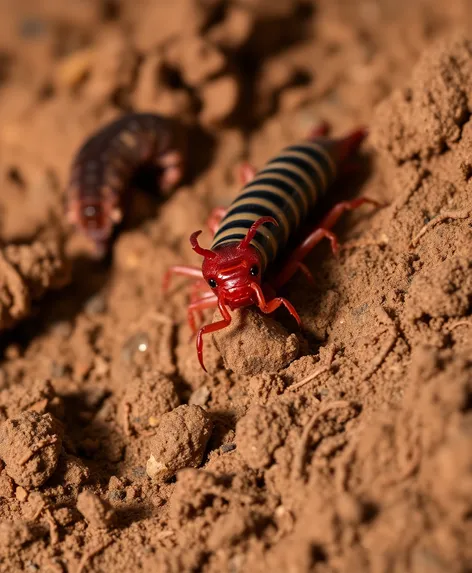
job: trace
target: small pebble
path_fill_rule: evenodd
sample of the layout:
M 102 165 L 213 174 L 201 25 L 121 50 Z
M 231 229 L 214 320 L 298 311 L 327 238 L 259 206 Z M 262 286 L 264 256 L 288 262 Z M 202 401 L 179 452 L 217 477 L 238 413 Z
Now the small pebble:
M 77 508 L 87 521 L 89 526 L 94 529 L 109 529 L 113 523 L 115 516 L 114 510 L 113 509 L 109 502 L 99 497 L 99 496 L 88 490 L 84 490 L 79 495 L 77 499 Z
M 18 501 L 23 502 L 28 498 L 28 492 L 21 486 L 19 486 L 16 488 L 15 495 L 18 500 Z
M 147 351 L 149 347 L 150 341 L 149 335 L 144 332 L 139 332 L 130 337 L 125 343 L 122 348 L 121 355 L 122 360 L 127 364 L 131 364 L 133 360 L 134 355 L 138 352 L 143 353 Z
M 230 444 L 223 444 L 220 449 L 222 453 L 227 453 L 235 450 L 237 446 L 233 443 L 228 443 Z
M 107 307 L 105 297 L 101 294 L 97 294 L 86 301 L 84 308 L 85 313 L 91 315 L 104 313 Z
M 208 387 L 204 385 L 199 388 L 192 393 L 188 401 L 189 405 L 196 405 L 204 407 L 210 399 L 211 393 Z

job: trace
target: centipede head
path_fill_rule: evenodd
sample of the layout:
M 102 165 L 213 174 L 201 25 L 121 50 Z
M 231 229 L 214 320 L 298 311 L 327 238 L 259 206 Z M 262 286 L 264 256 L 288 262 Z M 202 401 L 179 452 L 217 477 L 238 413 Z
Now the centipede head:
M 111 211 L 105 203 L 100 198 L 88 197 L 81 197 L 80 199 L 76 199 L 69 202 L 67 210 L 67 217 L 69 221 L 75 228 L 80 233 L 88 237 L 94 244 L 96 257 L 101 258 L 105 255 L 108 249 L 113 230 L 114 222 Z
M 189 239 L 195 252 L 203 256 L 202 272 L 205 280 L 221 301 L 225 302 L 232 310 L 256 303 L 254 288 L 251 288 L 251 284 L 261 285 L 261 261 L 259 252 L 250 244 L 256 234 L 258 227 L 266 223 L 278 224 L 272 217 L 262 217 L 253 223 L 246 236 L 239 242 L 227 244 L 212 250 L 202 248 L 197 241 L 201 231 L 194 232 Z

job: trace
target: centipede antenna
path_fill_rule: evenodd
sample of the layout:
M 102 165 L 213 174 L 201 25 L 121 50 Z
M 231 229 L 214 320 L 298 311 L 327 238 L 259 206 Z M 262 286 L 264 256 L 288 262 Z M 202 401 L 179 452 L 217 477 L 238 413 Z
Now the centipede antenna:
M 255 221 L 249 229 L 245 238 L 241 240 L 240 244 L 238 245 L 238 249 L 243 249 L 247 247 L 253 239 L 257 232 L 258 227 L 266 223 L 271 223 L 278 226 L 278 222 L 274 218 L 269 216 L 265 216 L 260 218 Z
M 210 258 L 210 259 L 215 257 L 216 253 L 208 249 L 205 249 L 200 246 L 198 242 L 198 237 L 201 233 L 203 231 L 199 230 L 191 234 L 190 238 L 190 242 L 193 249 L 196 253 L 204 257 Z

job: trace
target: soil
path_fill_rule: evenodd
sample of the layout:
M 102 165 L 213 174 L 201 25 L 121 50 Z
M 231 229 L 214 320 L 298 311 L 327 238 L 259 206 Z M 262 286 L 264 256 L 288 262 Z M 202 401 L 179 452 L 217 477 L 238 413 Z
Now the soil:
M 25 1 L 0 3 L 0 317 L 2 357 L 0 375 L 0 572 L 297 572 L 464 572 L 472 570 L 472 228 L 472 159 L 472 38 L 464 35 L 472 22 L 472 7 L 467 0 L 318 0 L 252 0 L 94 1 Z M 363 123 L 370 129 L 358 169 L 333 188 L 333 201 L 363 195 L 383 202 L 383 208 L 364 207 L 345 216 L 336 229 L 344 248 L 337 259 L 323 243 L 306 259 L 317 283 L 313 287 L 300 272 L 283 291 L 303 318 L 303 332 L 283 310 L 266 319 L 252 310 L 235 313 L 236 327 L 205 341 L 206 374 L 199 365 L 186 320 L 187 282 L 177 278 L 165 296 L 160 283 L 169 264 L 199 264 L 187 241 L 191 232 L 204 228 L 212 207 L 228 205 L 240 188 L 238 165 L 247 160 L 259 167 L 284 146 L 303 138 L 322 119 L 339 135 Z M 163 198 L 145 176 L 131 186 L 129 211 L 106 263 L 92 259 L 88 242 L 66 227 L 63 196 L 73 155 L 92 131 L 128 111 L 150 111 L 176 117 L 188 127 L 189 160 L 185 182 Z M 200 244 L 210 244 L 206 229 Z

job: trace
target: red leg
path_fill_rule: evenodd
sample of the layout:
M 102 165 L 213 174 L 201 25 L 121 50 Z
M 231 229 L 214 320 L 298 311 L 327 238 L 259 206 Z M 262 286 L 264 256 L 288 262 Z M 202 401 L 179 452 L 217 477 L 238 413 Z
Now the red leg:
M 170 191 L 178 184 L 182 177 L 183 167 L 182 155 L 176 151 L 166 153 L 157 160 L 157 165 L 163 170 L 158 180 L 159 187 L 164 191 Z
M 333 207 L 319 225 L 303 242 L 292 254 L 288 262 L 276 278 L 273 284 L 274 288 L 278 289 L 286 283 L 295 273 L 299 269 L 311 277 L 311 274 L 305 265 L 301 262 L 306 256 L 315 246 L 319 242 L 324 238 L 328 238 L 331 243 L 331 247 L 334 254 L 338 254 L 339 248 L 336 236 L 330 230 L 336 223 L 340 217 L 345 211 L 355 209 L 366 203 L 372 204 L 378 207 L 381 205 L 377 202 L 367 198 L 359 198 L 354 200 L 341 202 Z
M 203 298 L 207 298 L 214 293 L 208 290 L 208 283 L 204 280 L 197 280 L 191 285 L 190 296 L 190 304 L 192 304 Z M 197 309 L 195 311 L 198 317 L 198 320 L 201 321 L 203 317 L 201 310 Z M 190 326 L 192 326 L 189 321 Z
M 192 302 L 188 307 L 188 322 L 190 327 L 192 331 L 192 338 L 196 331 L 196 326 L 195 322 L 194 313 L 198 313 L 201 315 L 202 310 L 214 307 L 218 304 L 218 298 L 213 292 L 209 292 L 204 294 L 201 298 Z
M 261 311 L 268 314 L 273 312 L 282 305 L 284 306 L 295 319 L 301 328 L 301 320 L 297 312 L 291 303 L 287 299 L 279 297 L 274 298 L 268 302 L 266 301 L 262 290 L 260 286 L 253 282 L 251 285 L 256 294 L 258 307 Z
M 326 136 L 329 132 L 330 127 L 328 123 L 324 121 L 321 121 L 316 127 L 311 130 L 308 136 L 308 140 L 312 140 L 317 138 L 320 137 Z
M 349 201 L 344 201 L 337 204 L 332 208 L 326 216 L 321 222 L 319 226 L 321 228 L 329 229 L 333 227 L 344 212 L 347 211 L 353 210 L 365 204 L 370 204 L 378 208 L 382 206 L 380 203 L 372 199 L 363 197 Z
M 163 278 L 162 287 L 165 294 L 169 286 L 171 277 L 174 275 L 180 275 L 202 279 L 203 277 L 201 268 L 189 266 L 181 265 L 176 265 L 170 267 L 165 274 Z
M 226 215 L 227 209 L 223 207 L 215 207 L 211 212 L 209 216 L 207 221 L 207 225 L 213 237 L 214 236 L 222 219 Z
M 198 332 L 196 340 L 196 345 L 198 358 L 201 365 L 204 371 L 207 372 L 203 360 L 203 335 L 217 331 L 227 327 L 231 322 L 231 316 L 226 308 L 221 301 L 218 301 L 218 307 L 222 316 L 223 316 L 223 320 L 207 325 L 201 328 Z
M 239 167 L 239 173 L 240 179 L 243 185 L 249 184 L 254 178 L 257 172 L 256 168 L 247 162 L 243 162 Z

